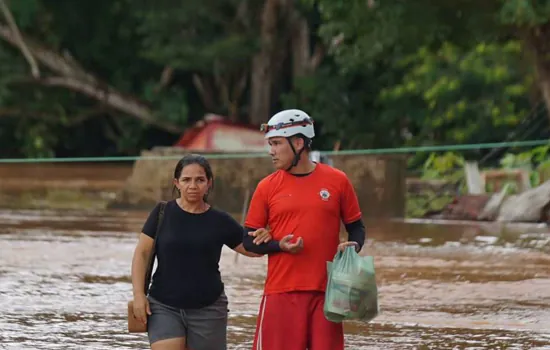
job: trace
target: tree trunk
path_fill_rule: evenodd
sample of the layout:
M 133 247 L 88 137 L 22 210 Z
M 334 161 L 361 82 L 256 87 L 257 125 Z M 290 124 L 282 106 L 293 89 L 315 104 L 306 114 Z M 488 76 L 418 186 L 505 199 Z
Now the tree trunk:
M 31 55 L 41 64 L 60 76 L 47 78 L 36 81 L 47 86 L 54 86 L 63 87 L 81 93 L 98 101 L 113 109 L 138 119 L 145 123 L 153 125 L 172 133 L 181 133 L 183 128 L 175 124 L 159 120 L 147 106 L 140 102 L 135 97 L 124 94 L 107 84 L 102 82 L 94 76 L 83 69 L 77 62 L 68 59 L 53 51 L 46 48 L 32 40 L 21 35 Z M 4 25 L 0 24 L 0 38 L 12 45 L 19 48 L 19 41 L 10 28 Z
M 272 80 L 272 59 L 276 46 L 278 10 L 278 6 L 279 0 L 266 0 L 263 7 L 261 17 L 261 28 L 260 32 L 261 40 L 261 49 L 253 58 L 252 64 L 251 83 L 251 105 L 249 118 L 250 124 L 257 125 L 267 122 L 270 113 Z
M 208 78 L 204 78 L 197 74 L 193 74 L 192 80 L 195 87 L 202 101 L 203 105 L 208 112 L 215 113 L 216 111 L 216 99 L 214 95 L 214 90 Z
M 292 53 L 293 79 L 305 76 L 309 73 L 310 49 L 309 27 L 307 22 L 300 14 L 296 13 L 293 23 L 293 33 L 291 41 Z
M 522 35 L 523 40 L 531 55 L 535 66 L 537 83 L 540 93 L 545 103 L 547 111 L 550 111 L 550 24 L 547 24 L 525 31 Z M 547 113 L 547 117 L 550 118 L 550 113 Z
M 246 87 L 248 75 L 245 70 L 245 73 L 240 72 L 236 72 L 235 80 L 231 86 L 230 96 L 228 110 L 228 116 L 229 120 L 236 123 L 240 121 L 240 102 Z
M 295 9 L 292 18 L 292 27 L 291 42 L 292 52 L 293 74 L 293 79 L 303 77 L 313 73 L 319 65 L 324 57 L 325 51 L 321 43 L 318 43 L 312 53 L 311 46 L 309 25 L 306 19 Z
M 40 71 L 38 65 L 35 60 L 24 41 L 17 25 L 8 6 L 4 0 L 0 0 L 0 8 L 6 20 L 14 39 L 22 54 L 29 64 L 31 68 L 32 76 L 36 79 L 40 79 Z

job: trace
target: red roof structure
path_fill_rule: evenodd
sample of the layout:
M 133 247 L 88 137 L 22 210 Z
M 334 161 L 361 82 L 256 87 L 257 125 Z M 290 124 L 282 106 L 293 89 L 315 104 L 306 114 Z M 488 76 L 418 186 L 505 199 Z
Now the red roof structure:
M 254 127 L 248 125 L 229 122 L 222 116 L 212 114 L 208 114 L 191 128 L 187 129 L 177 142 L 173 145 L 176 147 L 181 147 L 191 151 L 220 153 L 223 152 L 267 152 L 267 142 L 264 138 L 264 133 Z

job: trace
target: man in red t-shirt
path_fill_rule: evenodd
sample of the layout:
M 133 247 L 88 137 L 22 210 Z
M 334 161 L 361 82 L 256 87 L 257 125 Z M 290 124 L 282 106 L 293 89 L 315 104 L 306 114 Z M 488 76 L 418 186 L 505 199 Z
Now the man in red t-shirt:
M 345 173 L 327 165 L 313 162 L 309 158 L 314 131 L 312 119 L 303 111 L 293 109 L 277 113 L 262 128 L 270 145 L 270 154 L 277 171 L 260 181 L 253 195 L 245 224 L 247 231 L 243 244 L 248 251 L 268 255 L 268 268 L 263 298 L 260 306 L 253 350 L 344 350 L 343 324 L 328 321 L 324 316 L 323 310 L 327 276 L 327 262 L 332 260 L 337 250 L 353 244 L 360 251 L 365 239 L 365 230 L 356 194 Z M 257 230 L 268 226 L 273 238 L 269 243 L 259 243 L 261 237 L 257 237 Z M 339 236 L 341 221 L 345 225 L 348 235 L 348 242 L 340 243 Z

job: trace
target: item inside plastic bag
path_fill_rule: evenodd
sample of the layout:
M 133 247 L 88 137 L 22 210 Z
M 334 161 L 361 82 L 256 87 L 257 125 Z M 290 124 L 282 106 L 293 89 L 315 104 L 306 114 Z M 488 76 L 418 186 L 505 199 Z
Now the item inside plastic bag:
M 361 320 L 367 322 L 372 320 L 379 314 L 378 293 L 375 277 L 374 260 L 372 256 L 359 256 L 353 247 L 347 247 L 344 252 L 337 252 L 332 262 L 327 262 L 327 269 L 328 277 L 324 307 L 324 313 L 327 320 L 338 323 L 347 320 Z

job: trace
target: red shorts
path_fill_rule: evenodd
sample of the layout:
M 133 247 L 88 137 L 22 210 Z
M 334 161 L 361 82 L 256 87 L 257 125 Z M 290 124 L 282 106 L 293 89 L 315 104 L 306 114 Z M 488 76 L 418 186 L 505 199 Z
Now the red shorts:
M 341 323 L 334 323 L 326 320 L 323 311 L 325 293 L 319 292 L 289 292 L 263 296 L 257 321 L 256 332 L 254 340 L 253 350 L 344 350 L 344 344 L 343 327 Z

